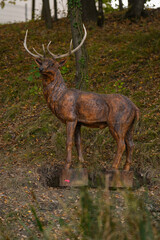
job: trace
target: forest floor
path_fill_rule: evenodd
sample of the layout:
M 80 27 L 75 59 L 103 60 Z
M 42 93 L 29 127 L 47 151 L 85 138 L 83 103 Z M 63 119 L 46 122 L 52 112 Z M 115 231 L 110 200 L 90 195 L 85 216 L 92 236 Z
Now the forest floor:
M 40 181 L 41 177 L 38 170 L 50 166 L 63 165 L 65 158 L 65 141 L 66 137 L 65 126 L 49 111 L 43 98 L 42 88 L 40 75 L 33 59 L 24 49 L 23 42 L 26 29 L 29 29 L 28 42 L 28 48 L 36 47 L 37 52 L 42 52 L 41 43 L 47 44 L 52 39 L 52 50 L 57 54 L 62 54 L 68 50 L 71 35 L 69 22 L 66 18 L 53 23 L 53 30 L 47 30 L 43 21 L 0 25 L 0 78 L 1 82 L 0 145 L 0 239 L 66 239 L 66 227 L 72 229 L 79 216 L 81 189 L 60 189 L 47 186 Z M 114 13 L 106 15 L 104 28 L 100 28 L 92 24 L 86 24 L 88 34 L 86 44 L 89 58 L 87 90 L 102 93 L 120 93 L 126 95 L 139 107 L 141 114 L 140 127 L 136 127 L 136 132 L 134 136 L 135 148 L 132 167 L 135 174 L 136 187 L 133 192 L 137 197 L 141 195 L 152 217 L 152 222 L 156 230 L 160 220 L 160 153 L 159 149 L 160 137 L 159 87 L 160 79 L 160 12 L 156 10 L 135 23 L 123 18 L 123 13 Z M 84 165 L 88 170 L 110 168 L 116 147 L 115 143 L 107 129 L 99 130 L 84 128 L 82 132 L 84 157 Z M 61 71 L 68 87 L 75 87 L 74 79 L 75 73 L 74 56 L 71 56 Z M 121 191 L 110 193 L 110 199 L 115 198 L 115 208 L 121 212 L 123 199 Z M 73 167 L 78 164 L 75 148 L 73 149 Z M 96 196 L 98 189 L 89 189 L 90 194 Z M 71 237 L 67 239 L 84 239 Z M 147 193 L 148 198 L 142 194 Z

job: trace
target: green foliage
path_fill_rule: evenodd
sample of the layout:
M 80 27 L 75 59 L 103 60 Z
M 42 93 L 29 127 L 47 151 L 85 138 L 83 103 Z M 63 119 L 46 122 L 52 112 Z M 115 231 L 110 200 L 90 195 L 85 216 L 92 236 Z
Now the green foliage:
M 5 1 L 3 0 L 0 2 L 0 7 L 3 9 L 5 6 Z
M 68 3 L 68 5 L 69 9 L 73 9 L 75 7 L 81 10 L 82 10 L 81 0 L 69 0 Z
M 32 87 L 29 91 L 30 94 L 33 95 L 40 95 L 42 92 L 42 88 L 35 85 L 35 86 Z
M 111 4 L 112 0 L 103 0 L 103 2 L 105 5 L 104 9 L 103 7 L 105 13 L 107 13 L 115 11 L 115 10 L 112 6 Z
M 31 210 L 33 214 L 33 215 L 35 218 L 39 231 L 43 233 L 44 231 L 43 226 L 37 215 L 37 214 L 34 208 L 32 207 L 31 206 Z
M 132 239 L 149 240 L 155 239 L 154 238 L 154 230 L 152 223 L 152 219 L 150 214 L 146 207 L 146 204 L 144 204 L 144 199 L 145 199 L 147 203 L 148 196 L 147 192 L 144 192 L 144 194 L 143 198 L 136 199 L 134 195 L 131 193 L 125 195 L 125 199 L 127 207 L 126 215 L 127 225 L 127 230 L 129 230 L 129 234 L 127 233 L 125 234 L 130 235 L 134 238 Z
M 95 205 L 92 200 L 86 188 L 84 188 L 81 194 L 81 205 L 82 209 L 81 216 L 80 222 L 81 221 L 80 225 L 83 230 L 83 239 L 87 239 L 92 238 L 90 239 L 95 239 L 96 236 L 99 229 L 97 229 L 98 225 L 98 221 L 97 217 L 99 214 L 99 210 L 98 206 Z
M 27 80 L 32 82 L 34 79 L 35 78 L 39 78 L 40 76 L 39 69 L 38 71 L 37 65 L 33 64 L 32 63 L 31 68 L 29 72 L 29 77 L 28 75 Z
M 79 62 L 84 69 L 85 66 L 85 59 L 83 55 L 80 60 L 79 61 Z
M 42 88 L 37 86 L 37 81 L 40 77 L 40 74 L 38 68 L 37 69 L 36 65 L 31 65 L 31 70 L 29 72 L 29 77 L 28 75 L 27 80 L 31 83 L 35 85 L 33 86 L 29 89 L 29 94 L 34 95 L 40 95 L 42 92 Z
M 92 239 L 96 240 L 117 239 L 127 239 L 147 240 L 158 239 L 159 234 L 153 227 L 151 215 L 145 206 L 143 198 L 135 198 L 131 192 L 122 192 L 126 206 L 125 210 L 119 214 L 116 210 L 116 203 L 113 198 L 110 204 L 109 203 L 107 192 L 101 190 L 97 191 L 97 195 L 93 199 L 93 197 L 86 188 L 81 190 L 81 202 L 80 223 L 79 221 L 82 239 L 86 240 L 90 240 Z M 147 193 L 145 192 L 144 200 L 147 198 Z M 71 233 L 73 231 L 70 229 Z M 78 239 L 78 235 L 77 238 L 72 239 Z
M 69 69 L 67 66 L 63 66 L 61 69 L 62 76 L 63 75 L 64 75 L 68 73 Z
M 89 192 L 87 188 L 83 188 L 82 190 L 81 188 L 81 204 L 80 223 L 80 227 L 82 234 L 82 239 L 87 240 L 92 239 L 96 240 L 101 239 L 101 240 L 105 239 L 109 239 L 111 236 L 115 236 L 117 235 L 116 230 L 117 232 L 116 227 L 112 217 L 111 218 L 111 213 L 109 204 L 107 202 L 107 197 L 106 193 L 101 190 L 98 191 L 95 199 L 93 199 L 93 197 Z
M 117 80 L 114 84 L 114 85 L 116 88 L 116 92 L 123 92 L 121 91 L 125 90 L 124 84 L 126 84 L 120 80 Z
M 153 218 L 146 207 L 147 200 L 148 196 L 146 190 L 143 195 L 136 198 L 133 193 L 129 191 L 120 191 L 116 194 L 112 193 L 109 201 L 108 190 L 104 190 L 100 189 L 95 192 L 94 195 L 86 188 L 81 188 L 80 192 L 80 196 L 79 207 L 74 209 L 74 203 L 72 207 L 73 207 L 72 217 L 68 215 L 69 211 L 65 205 L 63 215 L 67 215 L 70 220 L 66 222 L 67 219 L 60 217 L 57 219 L 60 226 L 61 227 L 62 239 L 70 239 L 75 240 L 79 239 L 88 240 L 113 240 L 117 239 L 122 240 L 154 240 L 152 239 L 158 240 L 160 235 L 158 228 L 152 222 Z M 37 226 L 39 234 L 38 233 L 39 239 L 46 239 L 48 240 L 55 239 L 55 234 L 50 230 L 54 227 L 53 222 L 50 222 L 47 228 L 44 225 L 39 216 L 37 212 L 38 210 L 37 208 L 31 207 L 31 211 L 35 219 L 35 229 Z M 33 236 L 33 239 L 38 239 L 34 233 L 32 228 L 32 231 L 21 222 L 21 226 L 22 224 L 30 235 Z M 119 204 L 122 204 L 122 201 L 124 206 L 122 211 L 121 209 L 119 213 Z M 114 195 L 118 195 L 118 199 L 115 198 Z
M 111 4 L 112 0 L 102 0 L 103 4 L 103 9 L 104 13 L 109 13 L 115 11 L 115 10 L 112 6 Z M 99 0 L 95 1 L 98 2 L 98 1 Z
M 0 0 L 0 7 L 3 9 L 5 6 L 5 0 Z M 8 3 L 16 5 L 14 4 L 16 4 L 16 0 L 9 0 Z

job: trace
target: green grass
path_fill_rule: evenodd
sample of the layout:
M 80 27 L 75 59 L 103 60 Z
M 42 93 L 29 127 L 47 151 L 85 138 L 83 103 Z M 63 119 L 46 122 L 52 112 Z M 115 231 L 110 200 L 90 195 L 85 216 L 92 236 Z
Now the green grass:
M 160 60 L 159 56 L 160 36 L 159 20 L 157 17 L 149 22 L 142 20 L 138 23 L 128 24 L 126 20 L 118 22 L 117 17 L 119 13 L 116 13 L 114 21 L 105 24 L 104 28 L 101 29 L 95 26 L 87 25 L 88 33 L 88 38 L 86 44 L 89 57 L 89 72 L 88 91 L 93 91 L 101 93 L 112 93 L 116 92 L 124 94 L 133 100 L 140 109 L 141 113 L 141 126 L 134 138 L 136 146 L 133 165 L 136 169 L 137 164 L 142 166 L 146 160 L 148 165 L 153 168 L 158 165 L 159 159 L 158 151 L 159 135 L 158 125 L 159 119 L 159 104 L 158 100 L 159 92 L 159 68 Z M 44 151 L 44 157 L 47 151 L 49 155 L 54 152 L 55 159 L 60 157 L 63 162 L 65 155 L 65 128 L 48 109 L 43 98 L 42 87 L 39 73 L 34 60 L 25 50 L 23 46 L 23 41 L 26 29 L 29 29 L 28 44 L 29 49 L 36 47 L 37 51 L 42 52 L 41 43 L 47 44 L 49 40 L 52 40 L 52 50 L 56 53 L 64 53 L 68 48 L 71 36 L 69 23 L 65 20 L 61 20 L 54 24 L 53 30 L 49 30 L 45 29 L 44 22 L 40 21 L 16 24 L 1 25 L 0 28 L 1 45 L 0 49 L 1 59 L 1 71 L 0 75 L 1 83 L 1 100 L 2 104 L 1 119 L 1 130 L 4 149 L 15 148 L 17 149 L 16 153 L 21 155 L 22 148 L 29 149 L 36 153 L 39 145 Z M 113 149 L 115 152 L 115 145 L 108 131 L 84 129 L 83 136 L 84 154 L 87 160 L 86 165 L 92 165 L 92 162 L 88 163 L 90 158 L 100 165 L 111 165 L 113 156 Z M 74 78 L 75 72 L 74 57 L 72 56 L 67 62 L 62 72 L 68 87 L 74 87 Z M 53 148 L 51 138 L 53 133 L 55 134 Z M 94 146 L 90 143 L 95 142 Z

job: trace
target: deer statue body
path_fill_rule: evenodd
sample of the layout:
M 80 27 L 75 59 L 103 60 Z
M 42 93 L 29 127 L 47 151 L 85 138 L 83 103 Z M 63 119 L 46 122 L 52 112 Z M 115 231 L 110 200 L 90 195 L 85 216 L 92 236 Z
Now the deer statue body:
M 79 161 L 83 162 L 82 148 L 81 143 L 81 126 L 85 126 L 95 128 L 104 128 L 108 126 L 110 132 L 117 143 L 117 152 L 114 159 L 113 166 L 114 169 L 118 169 L 123 153 L 126 147 L 126 162 L 124 166 L 124 170 L 129 171 L 131 163 L 134 146 L 133 141 L 133 135 L 134 121 L 139 119 L 139 110 L 131 100 L 120 94 L 100 94 L 82 91 L 75 89 L 68 89 L 65 84 L 59 68 L 65 64 L 65 59 L 58 63 L 55 58 L 65 57 L 79 49 L 83 43 L 86 37 L 86 30 L 84 26 L 85 35 L 77 49 L 71 50 L 71 43 L 70 46 L 70 51 L 66 54 L 59 56 L 53 55 L 49 50 L 49 44 L 47 48 L 50 54 L 52 54 L 53 58 L 45 58 L 34 50 L 38 54 L 33 54 L 28 50 L 26 45 L 27 33 L 25 38 L 24 45 L 27 51 L 36 58 L 35 60 L 43 77 L 43 93 L 48 105 L 51 110 L 62 122 L 66 124 L 67 138 L 66 145 L 67 151 L 66 166 L 65 164 L 66 169 L 69 169 L 71 165 L 72 153 L 72 145 L 75 138 L 75 145 L 77 150 Z

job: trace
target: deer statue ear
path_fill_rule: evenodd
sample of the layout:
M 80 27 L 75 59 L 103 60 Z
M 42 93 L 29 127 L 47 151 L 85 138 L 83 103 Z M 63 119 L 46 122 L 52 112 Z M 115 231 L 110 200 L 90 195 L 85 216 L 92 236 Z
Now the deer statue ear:
M 42 65 L 42 60 L 40 58 L 36 58 L 35 61 L 38 66 L 38 67 Z
M 64 66 L 67 60 L 68 59 L 63 59 L 57 64 L 59 64 L 59 68 L 60 67 Z

